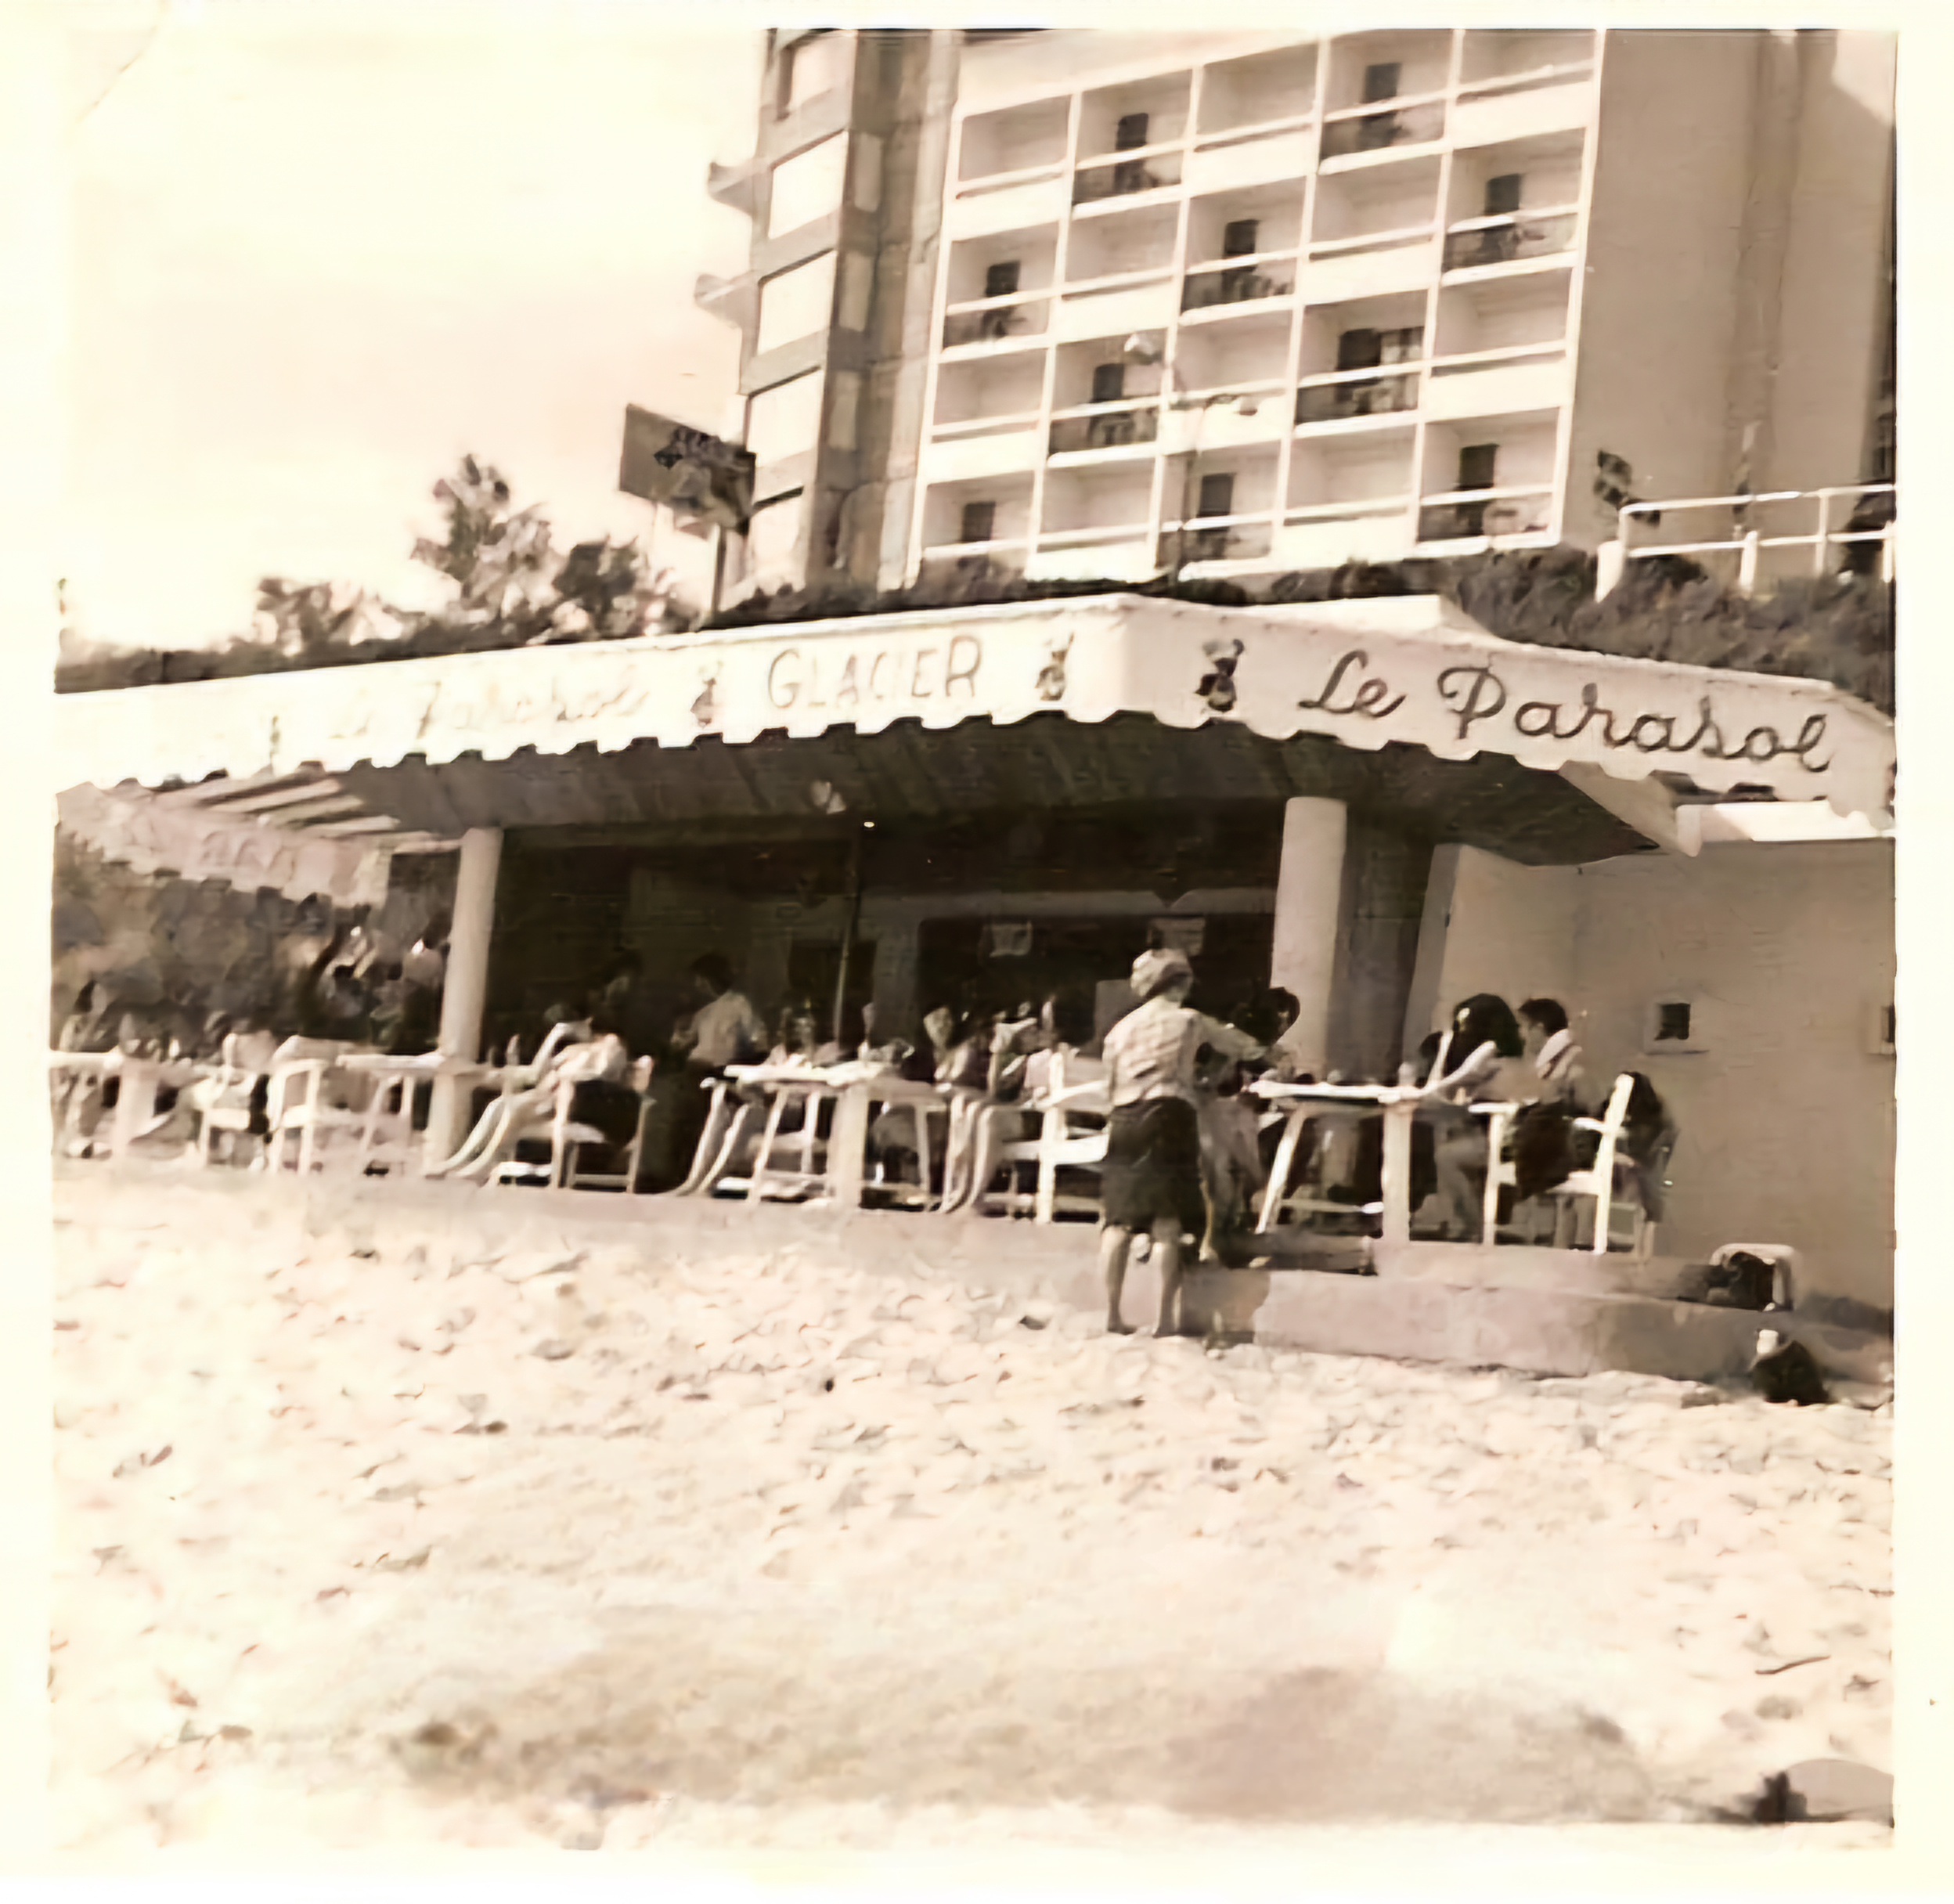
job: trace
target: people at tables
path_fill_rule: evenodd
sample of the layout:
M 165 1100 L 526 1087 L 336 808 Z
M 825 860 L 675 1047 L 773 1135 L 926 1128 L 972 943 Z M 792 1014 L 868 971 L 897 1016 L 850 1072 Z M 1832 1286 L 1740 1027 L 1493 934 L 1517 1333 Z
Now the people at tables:
M 1525 1059 L 1523 1038 L 1512 1008 L 1494 994 L 1479 994 L 1468 999 L 1456 1009 L 1441 1062 L 1447 1069 L 1428 1080 L 1420 1090 L 1421 1098 L 1436 1123 L 1433 1160 L 1447 1240 L 1477 1240 L 1482 1233 L 1484 1185 L 1487 1159 L 1487 1131 L 1484 1122 L 1470 1116 L 1469 1106 L 1480 1102 L 1525 1103 L 1538 1095 L 1538 1077 Z
M 1179 1325 L 1181 1238 L 1205 1228 L 1200 1134 L 1196 1104 L 1195 1064 L 1203 1044 L 1224 1057 L 1258 1058 L 1264 1048 L 1249 1035 L 1190 1009 L 1185 1002 L 1195 976 L 1185 954 L 1169 948 L 1144 952 L 1134 963 L 1130 983 L 1141 1003 L 1109 1031 L 1104 1045 L 1110 1111 L 1107 1152 L 1101 1177 L 1104 1212 L 1100 1257 L 1106 1286 L 1109 1332 L 1128 1333 L 1120 1302 L 1134 1231 L 1149 1232 L 1161 1276 L 1161 1304 L 1156 1332 L 1173 1333 Z
M 693 1013 L 674 1026 L 669 1044 L 683 1069 L 672 1105 L 671 1145 L 675 1159 L 685 1160 L 686 1187 L 694 1187 L 700 1158 L 716 1153 L 736 1107 L 722 1102 L 715 1127 L 708 1130 L 713 1109 L 710 1084 L 730 1066 L 753 1062 L 769 1048 L 767 1030 L 747 995 L 734 987 L 732 966 L 723 954 L 713 950 L 694 961 L 689 972 L 698 1004 Z
M 1538 997 L 1524 1001 L 1517 1009 L 1525 1053 L 1538 1080 L 1533 1094 L 1539 1102 L 1564 1104 L 1584 1111 L 1589 1100 L 1580 1048 L 1574 1043 L 1567 1012 L 1558 1001 Z
M 633 1069 L 629 1051 L 616 1033 L 594 1033 L 587 1021 L 561 1019 L 546 1036 L 535 1061 L 522 1074 L 520 1087 L 498 1097 L 483 1113 L 464 1142 L 451 1157 L 429 1167 L 427 1176 L 486 1181 L 499 1164 L 514 1157 L 518 1143 L 546 1128 L 553 1120 L 558 1088 L 564 1084 L 625 1087 Z M 615 1141 L 629 1142 L 629 1133 L 618 1138 L 607 1126 L 616 1120 L 579 1114 L 575 1098 L 571 1113 L 577 1121 L 589 1121 Z M 581 1109 L 588 1114 L 611 1104 L 608 1092 L 593 1102 L 587 1096 Z M 634 1124 L 637 1109 L 634 1093 L 630 1116 Z
M 1037 1007 L 1023 1001 L 1012 1012 L 996 1014 L 990 1030 L 982 1098 L 968 1109 L 964 1125 L 965 1148 L 955 1170 L 947 1173 L 943 1210 L 976 1214 L 998 1169 L 1004 1145 L 1024 1141 L 1031 1134 L 1029 1114 L 1023 1106 L 1049 1084 L 1051 1052 L 1062 1044 L 1058 1023 L 1065 1008 L 1055 993 Z

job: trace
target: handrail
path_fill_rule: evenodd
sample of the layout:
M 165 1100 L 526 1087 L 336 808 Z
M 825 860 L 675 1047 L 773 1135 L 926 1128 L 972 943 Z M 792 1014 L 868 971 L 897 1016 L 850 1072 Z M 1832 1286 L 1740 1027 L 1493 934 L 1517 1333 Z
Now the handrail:
M 1613 546 L 1619 564 L 1659 556 L 1736 553 L 1738 556 L 1737 587 L 1746 594 L 1755 590 L 1761 553 L 1765 549 L 1808 548 L 1812 552 L 1811 574 L 1821 578 L 1830 572 L 1833 549 L 1840 544 L 1876 543 L 1881 546 L 1880 575 L 1888 584 L 1893 580 L 1895 517 L 1869 528 L 1833 525 L 1834 505 L 1842 497 L 1862 503 L 1869 497 L 1897 496 L 1897 486 L 1891 482 L 1870 482 L 1801 490 L 1628 503 L 1617 511 L 1617 540 Z M 1661 542 L 1631 540 L 1631 531 L 1638 519 L 1687 511 L 1729 510 L 1741 526 L 1749 510 L 1785 503 L 1809 503 L 1815 511 L 1816 526 L 1811 533 L 1765 535 L 1754 527 L 1729 538 Z

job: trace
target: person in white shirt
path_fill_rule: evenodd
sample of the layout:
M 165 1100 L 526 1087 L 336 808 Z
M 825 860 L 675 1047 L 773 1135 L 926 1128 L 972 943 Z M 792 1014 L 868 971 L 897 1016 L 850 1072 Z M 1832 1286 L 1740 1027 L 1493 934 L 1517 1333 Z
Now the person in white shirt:
M 1537 1094 L 1541 1102 L 1565 1104 L 1578 1110 L 1585 1105 L 1585 1083 L 1581 1048 L 1574 1043 L 1566 1011 L 1557 1001 L 1544 998 L 1527 999 L 1517 1008 L 1525 1053 L 1540 1080 Z
M 688 1172 L 685 1185 L 696 1189 L 705 1158 L 717 1156 L 738 1105 L 730 1095 L 721 1101 L 719 1118 L 712 1120 L 710 1086 L 730 1066 L 754 1061 L 767 1051 L 767 1029 L 748 998 L 734 987 L 731 966 L 723 954 L 710 951 L 694 962 L 690 974 L 701 1003 L 690 1019 L 675 1027 L 670 1043 L 685 1066 L 672 1106 L 672 1139 L 674 1162 Z
M 1120 1310 L 1130 1246 L 1135 1230 L 1148 1230 L 1161 1272 L 1161 1303 L 1156 1334 L 1172 1334 L 1179 1326 L 1181 1239 L 1206 1228 L 1195 1064 L 1203 1046 L 1228 1058 L 1259 1058 L 1264 1048 L 1248 1034 L 1188 1008 L 1184 1002 L 1195 977 L 1184 954 L 1168 948 L 1143 953 L 1134 965 L 1130 983 L 1141 1004 L 1109 1031 L 1103 1047 L 1111 1110 L 1101 1184 L 1104 1214 L 1100 1256 L 1107 1289 L 1109 1332 L 1130 1332 Z
M 731 966 L 722 954 L 709 952 L 694 962 L 690 972 L 701 1002 L 687 1023 L 675 1030 L 672 1043 L 694 1071 L 715 1075 L 730 1065 L 752 1061 L 768 1048 L 767 1030 L 749 1000 L 734 986 Z

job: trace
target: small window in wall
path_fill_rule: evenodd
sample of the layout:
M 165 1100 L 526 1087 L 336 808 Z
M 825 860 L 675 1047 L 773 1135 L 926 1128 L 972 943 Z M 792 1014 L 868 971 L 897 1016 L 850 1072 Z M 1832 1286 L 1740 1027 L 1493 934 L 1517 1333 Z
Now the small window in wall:
M 1021 267 L 1020 261 L 1008 260 L 991 263 L 986 270 L 983 295 L 987 300 L 1015 296 L 1019 290 Z
M 1507 174 L 1489 178 L 1486 182 L 1483 211 L 1486 217 L 1505 216 L 1517 213 L 1520 210 L 1523 174 Z
M 993 539 L 997 505 L 993 500 L 967 502 L 962 506 L 960 519 L 959 542 L 967 544 L 987 543 Z
M 1226 517 L 1233 513 L 1234 474 L 1228 472 L 1216 472 L 1203 475 L 1200 480 L 1196 515 L 1197 518 Z
M 1700 1052 L 1706 1049 L 1700 1005 L 1693 999 L 1660 997 L 1649 1003 L 1645 1024 L 1643 1048 L 1646 1055 L 1657 1056 Z
M 1121 401 L 1125 395 L 1124 384 L 1126 366 L 1123 362 L 1104 362 L 1094 366 L 1092 375 L 1091 401 L 1094 405 Z
M 1891 1003 L 1876 1004 L 1869 1014 L 1867 1047 L 1869 1055 L 1892 1057 L 1895 1051 L 1895 1008 Z
M 1398 97 L 1401 70 L 1400 62 L 1373 63 L 1365 67 L 1361 103 L 1369 105 Z
M 1116 124 L 1114 149 L 1118 151 L 1137 150 L 1147 146 L 1150 115 L 1142 111 L 1120 116 Z
M 1222 243 L 1222 255 L 1226 258 L 1252 256 L 1257 251 L 1259 221 L 1253 218 L 1231 221 L 1224 225 Z
M 1487 490 L 1494 488 L 1498 449 L 1497 444 L 1480 444 L 1464 446 L 1460 449 L 1455 489 L 1462 492 Z

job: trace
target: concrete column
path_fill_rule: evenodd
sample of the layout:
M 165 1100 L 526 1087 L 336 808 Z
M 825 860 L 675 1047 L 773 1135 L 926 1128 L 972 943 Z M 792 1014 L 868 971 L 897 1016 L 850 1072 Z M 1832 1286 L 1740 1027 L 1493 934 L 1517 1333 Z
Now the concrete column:
M 878 914 L 865 929 L 874 932 L 876 950 L 873 988 L 878 1038 L 915 1038 L 919 938 L 918 917 L 908 909 L 892 909 Z
M 1321 1077 L 1327 1069 L 1347 829 L 1347 811 L 1343 802 L 1303 797 L 1286 802 L 1274 921 L 1271 983 L 1293 993 L 1300 1007 L 1298 1021 L 1283 1042 L 1300 1067 Z
M 438 1048 L 443 1057 L 473 1062 L 479 1058 L 503 835 L 499 828 L 474 828 L 465 833 L 460 847 L 452 921 L 443 986 Z M 442 1076 L 434 1086 L 427 1135 L 427 1153 L 431 1161 L 451 1155 L 466 1134 L 473 1087 L 465 1080 Z

